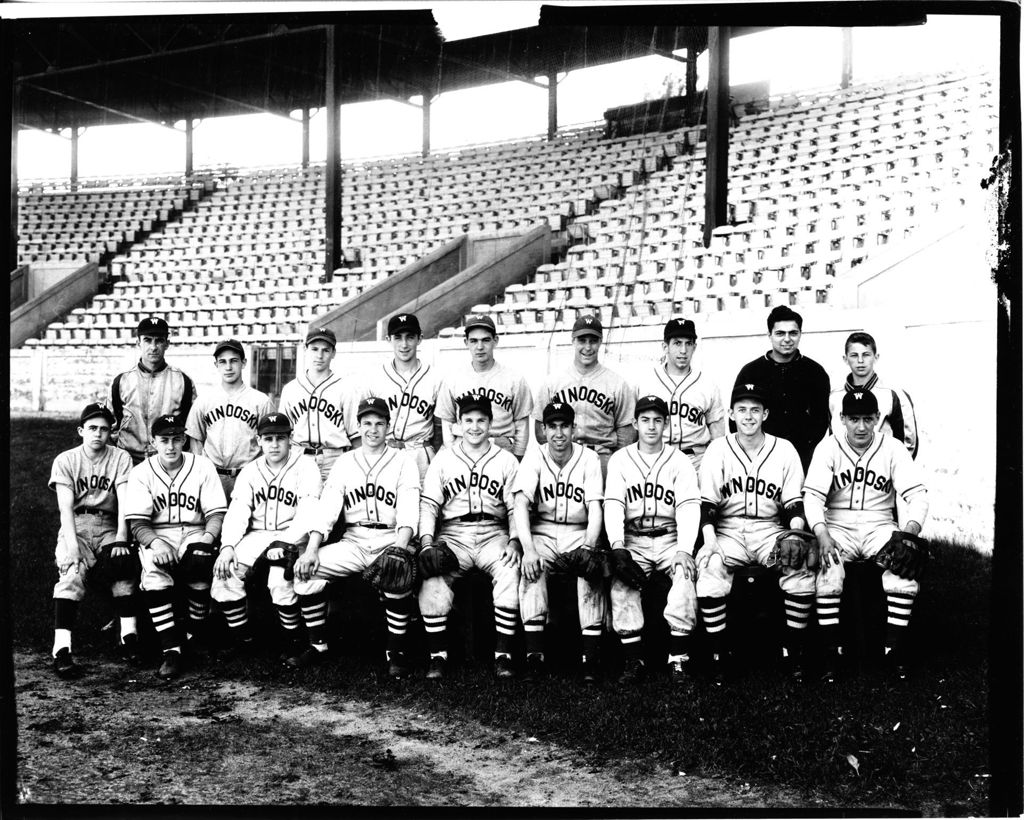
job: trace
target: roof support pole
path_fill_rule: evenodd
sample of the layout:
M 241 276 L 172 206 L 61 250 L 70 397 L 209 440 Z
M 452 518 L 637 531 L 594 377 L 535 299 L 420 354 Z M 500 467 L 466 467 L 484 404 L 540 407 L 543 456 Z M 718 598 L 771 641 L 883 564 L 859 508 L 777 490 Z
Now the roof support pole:
M 548 124 L 547 137 L 549 141 L 554 140 L 556 135 L 558 126 L 557 103 L 557 71 L 553 68 L 549 68 L 547 77 L 548 81 Z
M 307 108 L 302 108 L 302 152 L 301 167 L 304 169 L 309 167 L 309 148 L 310 142 L 309 138 L 310 130 L 310 110 Z
M 848 88 L 852 79 L 852 27 L 844 27 L 842 30 L 842 63 L 841 86 L 842 90 Z
M 429 90 L 425 89 L 422 93 L 422 144 L 421 155 L 425 158 L 429 156 L 431 151 L 431 96 Z
M 712 231 L 727 222 L 729 130 L 729 27 L 709 27 L 709 66 L 707 136 L 707 168 L 703 241 L 705 248 L 710 245 Z
M 10 155 L 11 171 L 11 185 L 9 193 L 10 208 L 9 213 L 9 239 L 6 262 L 8 271 L 12 272 L 17 268 L 18 252 L 18 212 L 19 208 L 18 191 L 18 171 L 17 152 L 19 131 L 17 123 L 21 113 L 19 101 L 19 84 L 15 81 L 20 69 L 20 61 L 9 62 L 10 74 L 5 76 L 0 69 L 0 76 L 11 83 L 0 94 L 1 101 L 9 94 L 10 105 L 6 107 L 7 114 L 1 115 L 7 119 L 11 149 Z M 0 39 L 6 51 L 11 39 L 4 33 L 0 33 Z
M 688 112 L 687 121 L 688 125 L 696 124 L 699 120 L 697 116 L 697 55 L 695 49 L 688 48 L 685 69 L 685 95 Z
M 194 124 L 193 120 L 190 116 L 185 119 L 185 174 L 186 178 L 192 178 L 194 171 L 194 157 L 193 142 Z
M 327 129 L 325 179 L 326 195 L 325 224 L 326 253 L 324 263 L 324 281 L 330 281 L 334 271 L 341 265 L 341 208 L 342 190 L 340 148 L 340 107 L 341 87 L 339 41 L 336 24 L 326 26 L 325 37 L 325 64 L 326 68 L 325 87 L 325 103 L 327 114 Z
M 71 128 L 70 145 L 71 158 L 70 171 L 70 187 L 72 191 L 77 190 L 78 184 L 79 135 L 79 129 L 76 124 Z

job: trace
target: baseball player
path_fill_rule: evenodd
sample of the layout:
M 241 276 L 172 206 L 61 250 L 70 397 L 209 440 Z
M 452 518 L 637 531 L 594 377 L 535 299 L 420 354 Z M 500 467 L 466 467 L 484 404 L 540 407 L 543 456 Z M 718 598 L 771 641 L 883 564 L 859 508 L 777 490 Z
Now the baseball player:
M 492 405 L 487 395 L 470 394 L 459 401 L 460 440 L 439 452 L 428 468 L 421 495 L 419 528 L 421 544 L 420 567 L 426 567 L 418 598 L 430 655 L 427 679 L 443 679 L 447 666 L 447 620 L 453 601 L 453 581 L 475 566 L 491 576 L 496 631 L 495 672 L 500 679 L 513 677 L 511 648 L 519 613 L 520 547 L 515 528 L 512 494 L 518 463 L 510 453 L 490 440 Z M 458 562 L 435 575 L 429 565 L 448 548 Z
M 667 403 L 657 395 L 640 396 L 634 410 L 639 441 L 613 453 L 608 462 L 604 507 L 605 528 L 612 549 L 614 577 L 611 588 L 612 623 L 624 650 L 625 666 L 619 683 L 635 683 L 643 676 L 645 665 L 641 655 L 641 633 L 644 623 L 640 589 L 653 571 L 667 573 L 672 582 L 664 612 L 670 631 L 668 661 L 670 678 L 677 683 L 686 682 L 690 635 L 696 623 L 696 573 L 693 554 L 700 514 L 700 496 L 695 472 L 689 459 L 681 451 L 664 445 L 664 430 L 669 413 Z
M 416 530 L 419 511 L 419 478 L 415 462 L 405 451 L 386 446 L 387 432 L 391 419 L 387 402 L 380 397 L 368 397 L 358 404 L 357 415 L 363 446 L 341 456 L 334 465 L 322 492 L 318 508 L 320 533 L 330 533 L 340 515 L 345 521 L 344 534 L 340 541 L 320 546 L 312 538 L 295 565 L 295 587 L 310 643 L 305 651 L 289 659 L 290 666 L 304 667 L 316 664 L 325 657 L 328 647 L 326 632 L 327 608 L 326 588 L 329 581 L 361 572 L 375 562 L 384 550 L 393 546 L 408 553 L 411 562 L 414 549 L 411 542 Z M 386 654 L 389 675 L 398 678 L 408 675 L 409 667 L 406 633 L 412 610 L 412 593 L 411 589 L 402 593 L 382 593 L 388 625 L 388 643 Z
M 139 573 L 127 545 L 128 532 L 124 517 L 126 485 L 132 460 L 124 450 L 108 446 L 114 416 L 105 406 L 93 403 L 81 411 L 77 432 L 82 441 L 81 446 L 62 452 L 54 459 L 48 486 L 56 492 L 61 525 L 57 539 L 55 559 L 59 577 L 54 587 L 54 671 L 61 678 L 75 677 L 82 671 L 72 656 L 72 636 L 79 602 L 84 599 L 86 575 L 102 557 L 120 559 L 118 563 L 131 568 L 130 572 L 110 573 L 114 610 L 119 619 L 120 649 L 126 660 L 137 663 L 139 650 L 133 596 Z
M 593 448 L 599 456 L 603 474 L 607 469 L 608 460 L 612 452 L 628 445 L 636 440 L 636 429 L 633 424 L 636 393 L 621 376 L 599 362 L 599 354 L 603 331 L 600 319 L 595 315 L 588 314 L 579 316 L 573 326 L 574 361 L 566 370 L 547 379 L 538 393 L 535 430 L 538 443 L 544 443 L 544 431 L 540 410 L 552 401 L 570 404 L 575 412 L 575 441 Z
M 816 449 L 804 485 L 804 504 L 808 521 L 819 541 L 822 559 L 816 580 L 816 611 L 825 651 L 825 680 L 834 680 L 843 653 L 839 636 L 839 610 L 845 575 L 844 561 L 861 558 L 873 560 L 886 545 L 896 527 L 894 512 L 897 495 L 906 505 L 905 519 L 899 522 L 899 530 L 917 537 L 928 511 L 928 496 L 921 473 L 902 440 L 876 432 L 880 416 L 877 398 L 870 390 L 847 391 L 842 400 L 841 413 L 845 434 L 824 439 Z M 886 659 L 898 676 L 905 677 L 903 640 L 920 583 L 887 570 L 882 573 L 882 586 L 886 595 L 888 613 L 885 646 Z
M 157 673 L 163 679 L 175 679 L 182 671 L 182 649 L 185 639 L 201 633 L 209 612 L 209 592 L 212 576 L 212 546 L 220 535 L 226 504 L 222 485 L 211 462 L 203 457 L 183 452 L 186 437 L 184 419 L 176 414 L 156 417 L 150 430 L 157 453 L 132 469 L 128 478 L 125 517 L 141 547 L 140 556 L 142 567 L 141 584 L 153 624 L 160 639 L 164 659 Z M 178 570 L 188 598 L 189 632 L 183 635 L 175 620 L 174 605 L 175 567 L 179 562 L 185 565 Z M 206 545 L 210 560 L 205 563 L 194 552 L 193 543 Z
M 470 368 L 446 375 L 438 395 L 436 414 L 442 421 L 443 444 L 450 447 L 461 434 L 461 425 L 457 412 L 458 401 L 469 395 L 484 395 L 490 402 L 494 416 L 490 434 L 492 441 L 521 460 L 528 443 L 530 414 L 533 409 L 533 396 L 523 376 L 499 363 L 494 359 L 494 349 L 498 343 L 498 336 L 493 320 L 487 314 L 473 314 L 467 317 L 465 324 L 465 343 L 471 354 Z
M 435 408 L 441 384 L 437 369 L 423 363 L 418 359 L 418 347 L 423 338 L 418 317 L 411 313 L 392 316 L 388 324 L 388 336 L 392 345 L 394 356 L 369 378 L 363 397 L 375 396 L 384 399 L 387 403 L 391 418 L 387 441 L 389 447 L 407 450 L 416 463 L 421 481 L 435 452 L 432 444 L 435 422 Z
M 841 417 L 842 399 L 846 393 L 861 389 L 870 390 L 878 400 L 880 413 L 878 431 L 885 432 L 902 441 L 913 458 L 917 456 L 919 444 L 915 409 L 909 394 L 901 390 L 882 386 L 874 369 L 880 357 L 874 337 L 865 332 L 856 332 L 847 337 L 843 359 L 851 370 L 841 388 L 832 391 L 829 402 L 831 422 L 831 432 L 837 437 L 846 433 Z
M 726 435 L 727 427 L 719 389 L 704 372 L 692 368 L 691 361 L 697 346 L 697 336 L 694 323 L 689 319 L 675 318 L 665 323 L 663 344 L 664 360 L 656 363 L 640 377 L 637 395 L 659 395 L 666 401 L 670 413 L 665 432 L 666 443 L 681 450 L 690 457 L 695 470 L 699 471 L 702 457 L 710 441 Z
M 141 320 L 136 331 L 140 360 L 135 367 L 116 376 L 111 386 L 111 403 L 116 423 L 114 439 L 117 446 L 127 451 L 136 465 L 156 452 L 150 433 L 152 423 L 159 416 L 174 414 L 186 419 L 197 395 L 192 380 L 182 371 L 166 363 L 165 356 L 169 343 L 169 327 L 164 319 L 152 316 Z
M 310 330 L 305 339 L 307 370 L 283 387 L 278 410 L 287 416 L 293 427 L 292 443 L 303 450 L 304 454 L 314 456 L 325 482 L 337 457 L 352 446 L 358 434 L 354 421 L 354 404 L 357 397 L 330 368 L 336 352 L 336 335 L 329 329 L 321 327 Z
M 597 550 L 603 524 L 602 511 L 603 485 L 598 457 L 592 450 L 572 442 L 575 414 L 570 405 L 553 401 L 544 407 L 542 420 L 547 440 L 545 447 L 531 448 L 520 465 L 513 491 L 514 516 L 523 551 L 519 599 L 525 634 L 527 670 L 534 675 L 544 666 L 543 640 L 548 611 L 547 575 L 557 569 L 558 559 L 580 548 L 591 551 Z M 577 577 L 577 603 L 582 636 L 582 671 L 585 682 L 596 681 L 602 627 L 607 613 L 603 579 Z
M 722 662 L 726 656 L 727 596 L 732 589 L 734 568 L 756 564 L 768 566 L 778 537 L 788 529 L 803 530 L 805 525 L 802 497 L 803 472 L 796 449 L 787 441 L 763 432 L 763 423 L 769 412 L 765 389 L 752 383 L 736 385 L 731 396 L 730 416 L 738 430 L 712 442 L 705 453 L 700 469 L 702 546 L 697 556 L 697 591 L 699 608 L 711 645 L 715 680 L 720 682 L 723 673 Z M 803 642 L 814 600 L 815 575 L 808 567 L 785 566 L 778 581 L 784 595 L 787 632 L 785 652 L 795 677 L 802 676 Z
M 231 339 L 218 342 L 213 355 L 221 380 L 219 388 L 201 393 L 186 417 L 186 432 L 190 441 L 190 451 L 204 456 L 212 462 L 221 478 L 226 498 L 230 499 L 235 480 L 243 467 L 261 454 L 256 427 L 259 419 L 273 411 L 272 402 L 266 394 L 251 387 L 245 383 L 246 358 L 244 349 L 238 341 Z
M 243 652 L 252 647 L 253 638 L 249 631 L 245 583 L 256 561 L 265 554 L 271 562 L 286 558 L 279 548 L 272 545 L 276 542 L 319 546 L 321 539 L 317 506 L 322 486 L 319 469 L 313 459 L 290 447 L 291 424 L 282 413 L 269 413 L 259 420 L 257 430 L 262 456 L 243 467 L 235 485 L 236 489 L 224 518 L 220 550 L 213 569 L 211 596 L 223 612 L 236 648 Z M 298 599 L 291 579 L 283 566 L 271 565 L 268 569 L 267 585 L 285 636 L 285 657 L 294 656 L 300 622 Z

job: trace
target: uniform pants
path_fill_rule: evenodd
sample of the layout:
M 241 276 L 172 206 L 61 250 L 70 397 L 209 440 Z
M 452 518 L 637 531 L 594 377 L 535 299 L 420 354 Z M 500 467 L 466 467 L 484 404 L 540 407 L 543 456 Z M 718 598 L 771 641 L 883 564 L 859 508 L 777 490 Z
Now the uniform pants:
M 78 565 L 59 575 L 53 590 L 53 598 L 70 600 L 80 602 L 85 598 L 85 580 L 89 571 L 96 565 L 101 548 L 116 541 L 116 516 L 112 513 L 93 514 L 89 513 L 75 514 L 75 535 L 66 532 L 63 528 L 59 531 L 55 553 L 55 563 L 59 566 L 66 559 L 68 539 L 73 536 L 78 543 L 81 560 Z M 111 586 L 113 597 L 127 597 L 132 595 L 137 582 L 125 580 L 114 582 Z
M 212 578 L 211 598 L 219 603 L 226 603 L 242 600 L 245 596 L 245 584 L 257 559 L 263 554 L 272 542 L 279 540 L 292 542 L 293 534 L 286 530 L 252 530 L 242 537 L 235 546 L 236 563 L 230 576 L 226 581 L 216 577 Z M 291 581 L 285 580 L 283 566 L 269 566 L 267 582 L 272 602 L 278 606 L 294 606 L 298 600 Z
M 175 569 L 158 566 L 153 562 L 151 549 L 141 548 L 139 552 L 142 566 L 141 589 L 148 592 L 170 589 L 174 587 L 174 579 L 171 573 Z M 175 525 L 171 526 L 159 526 L 154 529 L 158 538 L 166 542 L 174 549 L 179 560 L 183 555 L 188 544 L 201 538 L 205 531 L 204 525 Z M 211 587 L 212 576 L 204 581 L 194 581 L 189 583 L 189 587 L 196 590 L 206 590 Z
M 735 517 L 720 520 L 716 528 L 717 541 L 725 554 L 724 562 L 718 555 L 713 555 L 705 562 L 699 562 L 698 577 L 695 587 L 699 598 L 725 598 L 732 589 L 734 568 L 758 564 L 765 566 L 772 551 L 777 537 L 785 529 L 777 522 L 770 519 L 755 519 Z M 785 594 L 797 596 L 814 594 L 815 590 L 815 575 L 805 568 L 798 569 L 783 568 L 779 582 L 780 587 Z
M 671 533 L 654 538 L 626 533 L 625 545 L 636 562 L 648 577 L 656 570 L 670 577 L 672 583 L 667 598 L 664 616 L 672 633 L 685 635 L 692 632 L 696 624 L 697 600 L 694 580 L 686 580 L 681 570 L 673 565 L 673 559 L 679 548 L 677 534 Z M 629 586 L 616 577 L 611 585 L 611 606 L 614 631 L 621 636 L 639 634 L 644 626 L 641 592 Z
M 829 532 L 839 548 L 843 561 L 839 565 L 826 568 L 823 561 L 816 578 L 817 596 L 840 596 L 843 590 L 845 575 L 844 561 L 860 559 L 873 559 L 889 539 L 897 526 L 889 512 L 873 512 L 853 510 L 826 510 L 825 522 Z M 883 590 L 888 594 L 892 593 L 913 596 L 920 590 L 918 581 L 903 578 L 885 569 L 881 578 Z
M 547 562 L 553 561 L 556 557 L 571 552 L 584 544 L 586 526 L 545 522 L 538 522 L 532 535 L 534 545 L 541 558 Z M 607 607 L 603 584 L 591 585 L 585 578 L 577 578 L 577 604 L 581 629 L 601 629 L 605 620 Z M 519 586 L 519 598 L 522 621 L 526 623 L 535 619 L 546 618 L 549 610 L 547 583 L 547 575 L 553 570 L 548 566 L 535 582 L 530 583 L 522 576 Z

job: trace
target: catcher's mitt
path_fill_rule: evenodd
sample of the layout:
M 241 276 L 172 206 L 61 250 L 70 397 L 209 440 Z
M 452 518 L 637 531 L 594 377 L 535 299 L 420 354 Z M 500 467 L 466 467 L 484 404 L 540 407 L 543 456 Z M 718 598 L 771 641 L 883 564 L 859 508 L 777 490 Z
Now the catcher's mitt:
M 290 581 L 294 580 L 294 565 L 302 551 L 299 545 L 279 540 L 275 540 L 269 544 L 266 550 L 259 556 L 254 564 L 254 568 L 264 563 L 268 566 L 279 566 L 283 568 L 285 581 Z M 272 558 L 267 554 L 273 550 L 280 550 L 282 554 L 277 558 Z
M 193 542 L 188 544 L 178 564 L 178 575 L 183 582 L 199 581 L 211 581 L 218 551 L 216 546 L 202 542 Z
M 383 550 L 377 558 L 363 571 L 363 578 L 381 593 L 404 594 L 411 591 L 417 579 L 417 563 L 409 552 L 397 546 L 389 546 Z
M 566 553 L 560 554 L 551 562 L 551 566 L 555 571 L 577 576 L 583 578 L 593 585 L 599 583 L 611 574 L 608 552 L 581 546 Z
M 805 531 L 791 529 L 782 531 L 777 537 L 775 544 L 769 556 L 766 566 L 797 570 L 805 567 L 809 572 L 817 572 L 819 561 L 817 540 L 812 534 Z
M 127 581 L 138 581 L 141 574 L 141 565 L 138 557 L 137 546 L 125 541 L 118 541 L 105 545 L 102 549 L 101 555 L 105 574 L 110 582 Z M 124 548 L 130 551 L 126 554 L 114 556 L 111 551 L 118 548 Z
M 620 580 L 627 585 L 635 589 L 641 589 L 646 584 L 647 578 L 640 566 L 636 563 L 628 549 L 620 548 L 611 551 L 612 573 Z
M 903 531 L 895 530 L 889 540 L 875 556 L 876 563 L 883 568 L 892 572 L 900 577 L 910 580 L 919 580 L 923 575 L 928 562 L 933 556 L 930 546 L 926 540 Z
M 420 573 L 424 579 L 447 574 L 454 572 L 459 566 L 457 557 L 455 555 L 443 540 L 436 540 L 430 545 L 420 550 L 417 557 L 418 566 Z

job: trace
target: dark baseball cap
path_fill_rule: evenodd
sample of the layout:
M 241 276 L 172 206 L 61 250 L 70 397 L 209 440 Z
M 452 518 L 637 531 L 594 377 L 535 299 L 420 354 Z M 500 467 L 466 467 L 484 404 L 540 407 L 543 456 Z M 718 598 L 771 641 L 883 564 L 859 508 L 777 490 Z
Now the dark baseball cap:
M 394 315 L 388 322 L 387 331 L 387 336 L 391 336 L 401 333 L 413 333 L 419 335 L 422 333 L 419 321 L 416 315 L 411 313 Z
M 764 387 L 755 383 L 741 383 L 737 382 L 734 386 L 731 395 L 730 406 L 742 399 L 752 399 L 759 402 L 766 407 L 768 406 L 768 399 L 767 392 Z
M 458 400 L 458 414 L 460 418 L 467 413 L 473 411 L 477 411 L 481 412 L 491 419 L 493 419 L 493 412 L 490 400 L 486 395 L 474 393 L 470 393 Z
M 843 397 L 841 414 L 847 416 L 866 416 L 873 415 L 879 412 L 879 408 L 876 396 L 869 389 L 847 391 Z
M 390 420 L 390 412 L 387 403 L 384 399 L 376 397 L 368 397 L 363 399 L 359 402 L 356 415 L 357 419 L 361 419 L 364 415 L 371 414 L 378 414 L 386 420 Z
M 673 338 L 687 338 L 696 340 L 697 336 L 694 323 L 691 319 L 675 318 L 667 322 L 664 329 L 664 341 L 668 341 Z
M 336 348 L 337 342 L 335 333 L 327 327 L 316 327 L 309 330 L 304 343 L 308 345 L 316 341 L 326 341 Z
M 543 410 L 542 419 L 542 423 L 546 425 L 552 422 L 559 420 L 573 424 L 575 419 L 575 413 L 573 407 L 567 403 L 554 401 L 547 404 Z
M 213 354 L 215 358 L 219 356 L 222 351 L 227 350 L 237 352 L 242 359 L 245 359 L 245 352 L 241 343 L 233 339 L 221 340 L 216 346 Z
M 288 418 L 285 414 L 275 412 L 263 416 L 259 421 L 257 427 L 257 431 L 258 435 L 275 434 L 290 434 L 292 431 L 292 426 Z
M 80 415 L 80 426 L 84 425 L 86 421 L 96 417 L 104 417 L 111 426 L 115 423 L 115 418 L 112 412 L 107 407 L 100 403 L 89 403 L 82 411 Z
M 603 335 L 603 328 L 599 317 L 594 314 L 586 314 L 578 316 L 573 326 L 572 335 L 573 339 L 586 335 L 595 335 L 599 337 Z
M 154 437 L 176 435 L 185 433 L 185 422 L 181 415 L 177 414 L 170 414 L 156 418 L 151 425 L 151 433 Z
M 169 327 L 167 323 L 164 319 L 154 316 L 143 318 L 139 323 L 136 330 L 136 336 L 139 338 L 145 336 L 165 338 L 169 337 Z
M 634 418 L 638 418 L 643 413 L 652 410 L 667 418 L 669 413 L 667 404 L 663 398 L 655 395 L 646 395 L 639 398 L 636 403 L 634 413 Z
M 464 328 L 466 335 L 472 328 L 483 328 L 489 330 L 492 334 L 497 335 L 496 328 L 493 318 L 487 314 L 475 313 L 477 314 L 471 314 L 466 318 Z

